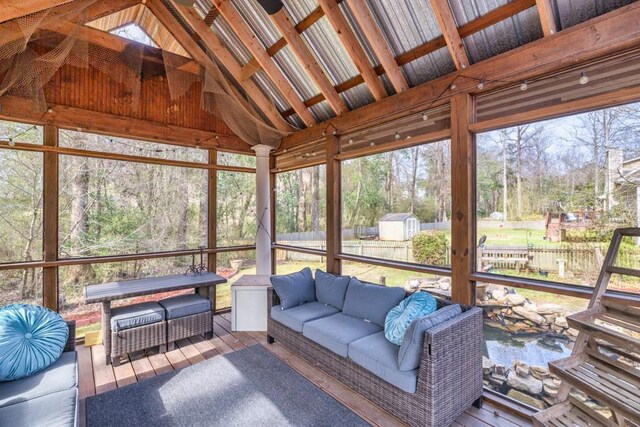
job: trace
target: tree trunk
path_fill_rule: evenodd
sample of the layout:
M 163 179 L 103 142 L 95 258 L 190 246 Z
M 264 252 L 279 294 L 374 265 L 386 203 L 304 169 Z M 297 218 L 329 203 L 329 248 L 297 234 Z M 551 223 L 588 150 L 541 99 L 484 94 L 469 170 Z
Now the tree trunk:
M 187 241 L 188 218 L 189 204 L 189 192 L 188 177 L 182 177 L 182 178 L 179 184 L 179 213 L 178 211 L 179 221 L 177 231 L 177 248 L 180 250 L 184 250 L 188 248 Z
M 319 175 L 320 175 L 318 165 L 311 168 L 312 193 L 311 202 L 311 209 L 312 231 L 319 231 L 320 227 L 320 211 L 319 207 L 320 203 L 320 179 Z
M 412 162 L 411 185 L 411 198 L 410 213 L 415 214 L 416 207 L 417 179 L 417 174 L 419 155 L 419 147 L 417 146 L 412 149 Z
M 503 183 L 502 181 L 503 187 L 503 222 L 506 222 L 508 218 L 507 213 L 508 215 L 507 208 L 508 204 L 507 203 L 508 192 L 507 171 L 507 143 L 505 139 L 503 142 Z
M 522 132 L 522 128 L 518 125 L 517 129 L 515 145 L 516 145 L 516 181 L 517 203 L 517 215 L 518 219 L 521 219 L 523 215 L 523 206 L 522 183 L 522 148 L 523 141 Z

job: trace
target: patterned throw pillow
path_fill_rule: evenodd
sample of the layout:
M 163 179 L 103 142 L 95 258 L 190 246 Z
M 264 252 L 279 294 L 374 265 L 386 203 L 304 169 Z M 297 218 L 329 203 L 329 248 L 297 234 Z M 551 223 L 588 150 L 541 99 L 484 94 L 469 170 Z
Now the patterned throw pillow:
M 397 345 L 401 345 L 406 332 L 413 320 L 431 313 L 435 311 L 437 307 L 437 303 L 434 297 L 430 294 L 426 292 L 417 292 L 402 301 L 387 314 L 385 322 L 385 337 L 391 342 Z
M 68 338 L 69 330 L 67 324 L 59 314 L 47 308 L 40 306 L 21 304 L 11 304 L 0 309 L 0 381 L 11 381 L 29 376 L 47 367 L 56 361 L 63 352 Z

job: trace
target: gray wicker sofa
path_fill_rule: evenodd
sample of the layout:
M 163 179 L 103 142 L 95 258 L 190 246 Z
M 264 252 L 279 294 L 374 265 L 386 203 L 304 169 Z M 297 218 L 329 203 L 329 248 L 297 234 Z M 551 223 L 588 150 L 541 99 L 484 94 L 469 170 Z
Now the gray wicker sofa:
M 386 341 L 379 325 L 364 324 L 363 319 L 354 319 L 336 309 L 317 302 L 309 302 L 298 307 L 280 310 L 280 299 L 274 289 L 269 288 L 268 343 L 277 341 L 291 349 L 322 370 L 364 396 L 401 420 L 413 426 L 446 426 L 471 405 L 480 407 L 482 403 L 482 309 L 462 306 L 462 313 L 426 331 L 419 367 L 415 372 L 400 372 L 397 364 L 398 346 Z M 341 330 L 330 331 L 328 335 L 336 334 L 342 342 L 349 341 L 349 336 L 354 334 L 359 337 L 345 347 L 328 342 L 321 329 L 333 328 Z M 438 299 L 438 309 L 451 303 Z M 290 310 L 294 310 L 288 320 L 281 315 Z M 357 332 L 346 332 L 355 325 Z
M 79 426 L 78 409 L 78 387 L 77 354 L 75 350 L 75 322 L 67 322 L 69 326 L 69 337 L 64 350 L 59 359 L 47 368 L 28 377 L 17 380 L 0 383 L 0 425 L 10 425 L 14 427 L 49 426 Z

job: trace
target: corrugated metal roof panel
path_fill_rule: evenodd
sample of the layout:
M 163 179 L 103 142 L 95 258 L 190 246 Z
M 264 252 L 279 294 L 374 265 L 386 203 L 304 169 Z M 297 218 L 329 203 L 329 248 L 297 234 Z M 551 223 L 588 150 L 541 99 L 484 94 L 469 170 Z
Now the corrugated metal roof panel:
M 410 85 L 412 87 L 441 76 L 455 71 L 456 69 L 448 49 L 444 47 L 428 55 L 419 58 L 406 64 L 402 67 Z
M 211 25 L 212 30 L 218 35 L 222 42 L 240 63 L 241 65 L 245 65 L 253 57 L 239 38 L 231 28 L 222 16 L 218 16 Z
M 369 42 L 362 32 L 354 17 L 352 12 L 347 2 L 343 1 L 339 6 L 345 16 L 358 40 L 363 48 L 370 62 L 375 66 L 379 65 L 380 63 L 371 47 Z
M 450 4 L 458 26 L 461 26 L 482 16 L 487 14 L 493 10 L 510 2 L 510 0 L 477 0 L 473 1 L 463 0 L 450 0 Z
M 395 56 L 405 52 L 441 35 L 437 21 L 427 1 L 397 0 L 378 1 L 368 0 L 371 8 L 386 37 Z
M 537 9 L 538 8 L 534 7 L 519 13 L 514 16 L 489 27 L 477 33 L 465 38 L 463 42 L 469 55 L 470 61 L 476 63 L 543 37 L 543 33 Z
M 319 123 L 320 122 L 327 120 L 336 116 L 333 110 L 326 100 L 315 105 L 310 107 L 309 109 Z
M 286 77 L 293 85 L 296 90 L 303 100 L 309 99 L 320 92 L 314 81 L 301 65 L 297 58 L 289 46 L 286 46 L 275 54 L 273 58 L 283 72 Z
M 283 96 L 278 90 L 273 83 L 262 69 L 255 72 L 251 78 L 265 93 L 268 98 L 272 100 L 280 112 L 290 109 L 290 106 Z
M 196 0 L 194 4 L 194 7 L 203 20 L 204 18 L 207 14 L 213 7 L 213 5 L 210 0 Z
M 567 28 L 588 20 L 603 14 L 634 2 L 634 0 L 557 0 L 557 5 L 561 28 Z
M 256 35 L 266 49 L 272 45 L 281 38 L 281 34 L 263 8 L 258 4 L 256 0 L 231 0 L 233 4 L 244 19 Z
M 376 102 L 365 83 L 363 83 L 344 92 L 340 93 L 340 96 L 350 109 L 358 108 L 371 103 Z
M 319 6 L 316 0 L 288 0 L 283 2 L 294 24 L 298 23 L 306 17 L 314 10 Z

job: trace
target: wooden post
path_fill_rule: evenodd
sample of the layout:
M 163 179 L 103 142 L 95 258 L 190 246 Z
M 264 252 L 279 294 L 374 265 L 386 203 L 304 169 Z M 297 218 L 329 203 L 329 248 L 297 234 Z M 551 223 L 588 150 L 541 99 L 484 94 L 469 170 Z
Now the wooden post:
M 474 107 L 473 98 L 468 94 L 458 94 L 451 99 L 451 142 L 452 224 L 451 259 L 452 277 L 452 300 L 467 305 L 475 304 L 475 283 L 471 281 L 470 276 L 474 270 L 475 254 L 475 157 L 475 137 L 469 130 L 469 124 L 474 121 Z
M 272 207 L 272 211 L 270 227 L 270 233 L 272 238 L 272 242 L 277 242 L 276 235 L 276 222 L 277 210 L 276 199 L 277 195 L 276 192 L 276 188 L 277 176 L 275 172 L 276 164 L 276 160 L 275 156 L 271 153 L 270 160 L 270 206 Z M 277 249 L 272 248 L 271 253 L 271 258 L 272 274 L 276 274 L 277 264 Z
M 57 261 L 58 255 L 58 182 L 59 160 L 58 153 L 51 151 L 43 153 L 44 158 L 43 171 L 43 258 L 45 262 L 50 262 Z M 57 312 L 59 308 L 58 281 L 58 267 L 45 267 L 43 270 L 43 305 Z M 44 128 L 44 145 L 48 147 L 58 147 L 58 127 L 46 125 Z
M 332 273 L 341 274 L 341 261 L 335 257 L 341 252 L 342 234 L 341 207 L 341 163 L 336 157 L 340 151 L 340 141 L 338 137 L 333 135 L 326 138 L 326 151 L 327 155 L 326 170 L 326 216 L 327 214 L 326 223 L 327 229 L 326 233 L 327 241 L 327 271 Z
M 207 245 L 209 249 L 216 248 L 217 246 L 217 169 L 211 168 L 208 171 L 208 190 L 207 195 L 208 199 L 207 224 Z M 207 255 L 208 271 L 215 273 L 217 269 L 217 253 L 210 253 Z M 217 149 L 208 149 L 208 161 L 209 165 L 217 165 Z M 216 286 L 208 288 L 202 288 L 198 291 L 201 295 L 205 292 L 216 292 Z M 203 295 L 208 297 L 212 300 L 214 314 L 216 309 L 215 305 L 217 300 L 215 293 L 214 295 Z

